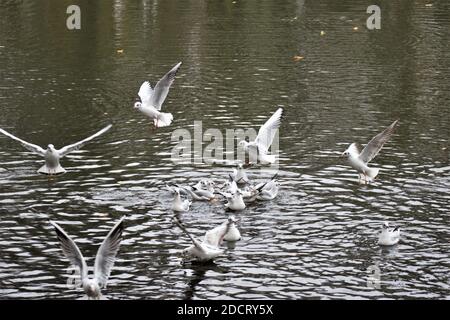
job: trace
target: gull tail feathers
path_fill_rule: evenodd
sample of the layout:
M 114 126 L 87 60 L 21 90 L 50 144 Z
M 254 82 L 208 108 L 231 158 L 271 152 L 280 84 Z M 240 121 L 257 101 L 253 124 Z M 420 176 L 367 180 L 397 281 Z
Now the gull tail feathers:
M 50 175 L 56 175 L 65 173 L 66 171 L 64 168 L 59 165 L 58 166 L 54 168 L 50 168 L 46 165 L 43 165 L 37 172 L 41 174 Z
M 366 173 L 368 177 L 372 180 L 374 180 L 378 174 L 380 169 L 378 168 L 369 168 L 367 172 Z
M 163 127 L 168 126 L 172 123 L 173 117 L 174 116 L 170 113 L 160 113 L 157 120 L 157 126 L 159 127 Z

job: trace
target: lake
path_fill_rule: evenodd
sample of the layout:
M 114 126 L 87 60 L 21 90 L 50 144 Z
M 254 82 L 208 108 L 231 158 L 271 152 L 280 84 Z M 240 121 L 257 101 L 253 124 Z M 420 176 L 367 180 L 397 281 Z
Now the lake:
M 0 299 L 77 299 L 83 296 L 82 290 L 66 284 L 70 262 L 64 257 L 50 220 L 57 221 L 73 237 L 91 266 L 101 241 L 119 218 L 126 214 L 124 238 L 104 296 L 110 299 L 450 299 L 450 173 L 449 150 L 450 116 L 450 4 L 446 1 L 381 1 L 381 30 L 369 30 L 366 25 L 368 1 L 244 1 L 158 0 L 126 1 L 76 1 L 81 10 L 81 30 L 66 29 L 67 8 L 73 1 L 32 1 L 8 0 L 0 2 L 0 127 L 23 139 L 42 146 L 52 143 L 58 148 L 82 139 L 111 123 L 114 128 L 61 161 L 68 173 L 51 178 L 36 173 L 44 161 L 4 135 L 0 135 Z M 224 244 L 225 253 L 213 263 L 203 265 L 181 264 L 178 252 L 190 245 L 189 239 L 175 226 L 170 208 L 172 196 L 165 188 L 166 183 L 193 184 L 206 177 L 221 184 L 232 170 L 230 166 L 172 162 L 173 132 L 182 128 L 194 133 L 194 121 L 201 121 L 203 129 L 257 129 L 279 106 L 286 110 L 279 133 L 279 196 L 273 200 L 251 204 L 239 214 L 242 239 L 234 244 Z M 151 121 L 132 108 L 140 85 L 145 80 L 154 83 L 179 61 L 183 63 L 162 109 L 175 117 L 171 126 L 152 130 Z M 396 119 L 400 121 L 395 133 L 372 164 L 381 169 L 377 181 L 368 185 L 358 184 L 358 174 L 338 157 L 353 142 L 364 144 Z M 197 202 L 180 218 L 194 235 L 202 237 L 207 230 L 227 220 L 223 201 Z M 376 244 L 383 220 L 402 227 L 400 244 L 383 249 Z M 265 181 L 272 173 L 256 168 L 248 169 L 249 178 L 256 182 Z

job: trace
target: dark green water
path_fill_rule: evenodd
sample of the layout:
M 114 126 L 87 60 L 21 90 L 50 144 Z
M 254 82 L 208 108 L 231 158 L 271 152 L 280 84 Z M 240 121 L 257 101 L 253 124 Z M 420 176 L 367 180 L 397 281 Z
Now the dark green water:
M 450 190 L 449 140 L 450 70 L 450 3 L 446 1 L 379 1 L 382 17 L 380 31 L 366 29 L 367 7 L 373 1 L 192 1 L 77 1 L 82 10 L 81 30 L 69 31 L 66 27 L 66 8 L 75 1 L 0 1 L 0 127 L 42 147 L 52 142 L 57 148 L 79 140 L 113 122 L 111 131 L 63 160 L 67 173 L 51 180 L 36 173 L 43 161 L 3 135 L 0 139 L 0 298 L 80 298 L 83 291 L 66 287 L 68 261 L 63 256 L 49 219 L 59 221 L 75 239 L 86 257 L 94 257 L 98 246 L 112 224 L 124 214 L 128 214 L 123 242 L 105 294 L 112 299 L 325 298 L 450 298 L 449 216 Z M 280 133 L 280 195 L 273 201 L 251 205 L 240 214 L 243 239 L 210 266 L 181 266 L 177 252 L 189 245 L 188 239 L 172 224 L 171 195 L 163 188 L 167 182 L 192 183 L 205 176 L 223 180 L 230 169 L 222 166 L 196 166 L 171 162 L 172 132 L 177 129 L 193 130 L 194 120 L 201 120 L 204 129 L 257 128 L 279 106 L 286 110 Z M 180 60 L 183 64 L 163 108 L 175 116 L 172 126 L 151 132 L 149 121 L 132 109 L 137 90 L 144 79 L 154 82 Z M 368 186 L 358 185 L 357 174 L 337 157 L 352 142 L 364 143 L 396 119 L 400 120 L 396 133 L 373 163 L 382 170 L 378 181 Z M 222 203 L 195 202 L 190 212 L 182 219 L 199 238 L 212 226 L 220 223 L 227 217 Z M 382 249 L 375 243 L 383 220 L 402 226 L 402 242 L 394 248 Z M 367 267 L 378 266 L 381 276 L 380 289 L 367 285 Z M 250 170 L 250 179 L 263 180 L 258 170 Z M 305 57 L 295 62 L 294 56 Z

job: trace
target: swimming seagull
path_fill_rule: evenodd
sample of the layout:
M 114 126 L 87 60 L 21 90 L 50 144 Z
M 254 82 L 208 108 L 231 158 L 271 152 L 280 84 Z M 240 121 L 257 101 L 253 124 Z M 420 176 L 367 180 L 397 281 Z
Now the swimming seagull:
M 236 225 L 240 220 L 241 219 L 236 219 L 234 215 L 230 215 L 227 221 L 223 223 L 223 224 L 227 230 L 228 230 L 223 239 L 226 241 L 237 241 L 241 239 L 241 235 L 239 230 Z
M 189 211 L 189 208 L 192 203 L 192 202 L 186 199 L 184 201 L 181 199 L 180 192 L 180 188 L 176 187 L 174 187 L 166 186 L 168 190 L 176 194 L 172 205 L 172 210 L 176 212 L 185 212 Z
M 245 152 L 250 152 L 250 150 L 256 152 L 259 161 L 263 164 L 269 164 L 274 163 L 276 159 L 274 155 L 269 155 L 268 150 L 272 143 L 276 133 L 281 124 L 281 121 L 283 113 L 283 109 L 279 108 L 265 123 L 264 125 L 259 128 L 258 134 L 255 140 L 250 142 L 243 140 L 239 142 L 239 145 L 244 147 Z
M 279 185 L 276 179 L 274 178 L 278 175 L 276 175 L 267 182 L 260 186 L 258 185 L 256 188 L 259 192 L 257 196 L 258 201 L 259 200 L 272 200 L 278 195 Z
M 201 262 L 205 262 L 210 261 L 219 256 L 224 252 L 219 246 L 222 242 L 224 237 L 228 230 L 226 229 L 217 230 L 216 228 L 208 231 L 206 233 L 203 240 L 201 242 L 197 239 L 192 236 L 175 216 L 174 220 L 177 226 L 189 237 L 193 244 L 189 247 L 185 249 L 181 252 L 183 260 L 190 259 L 190 258 Z
M 180 187 L 177 185 L 183 193 L 191 195 L 194 200 L 210 201 L 215 199 L 215 186 L 214 182 L 208 179 L 203 179 L 193 186 L 186 186 Z
M 119 247 L 122 239 L 123 223 L 124 217 L 122 217 L 115 225 L 108 234 L 98 249 L 94 266 L 94 274 L 93 278 L 88 278 L 88 268 L 85 259 L 80 250 L 73 240 L 68 235 L 56 222 L 50 221 L 50 222 L 54 227 L 61 245 L 63 251 L 65 255 L 73 265 L 79 267 L 82 286 L 89 299 L 100 299 L 102 295 L 101 296 L 100 288 L 106 288 L 106 284 L 112 270 Z
M 238 168 L 233 169 L 233 172 L 231 176 L 234 181 L 238 184 L 243 185 L 248 183 L 249 181 L 248 177 L 244 168 L 242 164 L 238 162 L 237 167 Z
M 398 243 L 400 239 L 400 228 L 398 227 L 390 227 L 388 223 L 389 222 L 384 222 L 381 233 L 380 232 L 378 243 L 379 245 L 388 246 L 394 245 Z
M 382 132 L 375 136 L 365 147 L 361 152 L 359 145 L 355 143 L 352 143 L 347 150 L 342 153 L 341 157 L 345 158 L 352 168 L 356 169 L 358 172 L 360 182 L 361 180 L 361 174 L 364 178 L 364 182 L 366 183 L 374 180 L 378 173 L 380 168 L 369 168 L 368 164 L 379 152 L 385 143 L 389 140 L 393 133 L 398 120 L 396 120 L 388 127 Z
M 21 143 L 26 149 L 39 155 L 45 158 L 45 164 L 38 171 L 38 173 L 49 175 L 53 175 L 65 173 L 67 171 L 60 165 L 59 160 L 71 152 L 79 149 L 85 145 L 86 143 L 108 131 L 112 127 L 112 123 L 101 130 L 89 137 L 76 143 L 66 146 L 58 150 L 55 148 L 53 144 L 49 144 L 46 150 L 37 145 L 29 143 L 19 138 L 0 128 L 0 132 L 9 137 Z
M 244 210 L 246 207 L 243 197 L 243 192 L 239 189 L 237 189 L 236 192 L 232 193 L 218 192 L 227 199 L 227 203 L 225 205 L 226 208 L 231 210 L 236 211 Z
M 143 113 L 152 119 L 156 128 L 161 127 L 169 126 L 173 119 L 173 115 L 170 113 L 165 113 L 161 112 L 161 108 L 168 94 L 170 87 L 174 81 L 177 72 L 183 62 L 180 62 L 172 68 L 168 73 L 157 82 L 154 89 L 150 85 L 149 81 L 145 81 L 141 86 L 138 93 L 140 101 L 135 102 L 134 107 L 136 109 Z

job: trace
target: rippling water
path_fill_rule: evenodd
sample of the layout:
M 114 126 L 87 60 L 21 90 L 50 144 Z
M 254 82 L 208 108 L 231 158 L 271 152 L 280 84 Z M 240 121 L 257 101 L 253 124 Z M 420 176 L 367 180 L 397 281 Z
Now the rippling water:
M 66 288 L 68 262 L 63 256 L 49 219 L 58 221 L 74 237 L 91 266 L 98 246 L 115 221 L 127 213 L 123 242 L 105 294 L 112 299 L 206 299 L 393 298 L 450 298 L 449 218 L 450 188 L 449 137 L 450 9 L 447 1 L 382 1 L 382 30 L 370 31 L 365 28 L 367 1 L 132 1 L 79 1 L 82 12 L 82 31 L 69 31 L 65 28 L 66 8 L 72 1 L 1 1 L 0 5 L 0 127 L 36 144 L 62 146 L 77 141 L 112 122 L 114 129 L 61 162 L 68 172 L 51 180 L 36 173 L 42 161 L 5 136 L 0 137 L 0 298 L 81 298 L 82 290 Z M 221 181 L 230 169 L 223 166 L 175 164 L 170 160 L 172 130 L 183 128 L 193 131 L 194 120 L 203 120 L 203 128 L 234 129 L 260 125 L 279 105 L 287 111 L 280 132 L 280 194 L 274 201 L 252 204 L 240 214 L 243 239 L 226 249 L 226 254 L 210 265 L 181 265 L 177 252 L 189 245 L 188 239 L 174 226 L 169 208 L 171 196 L 163 187 L 167 182 L 190 183 L 209 176 Z M 148 121 L 131 109 L 139 84 L 147 78 L 153 83 L 178 61 L 184 61 L 164 108 L 175 115 L 173 126 L 152 132 Z M 373 163 L 382 169 L 379 180 L 368 186 L 358 185 L 357 174 L 337 158 L 353 140 L 363 144 L 398 117 L 399 129 Z M 191 211 L 181 217 L 197 237 L 227 217 L 222 203 L 194 203 Z M 400 225 L 403 230 L 401 244 L 382 250 L 376 243 L 382 220 Z M 379 267 L 381 278 L 380 288 L 368 285 L 368 268 Z M 251 179 L 258 181 L 270 176 L 255 169 L 249 172 Z M 304 60 L 293 61 L 294 55 L 304 56 Z

